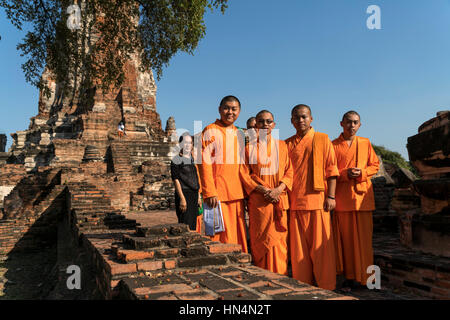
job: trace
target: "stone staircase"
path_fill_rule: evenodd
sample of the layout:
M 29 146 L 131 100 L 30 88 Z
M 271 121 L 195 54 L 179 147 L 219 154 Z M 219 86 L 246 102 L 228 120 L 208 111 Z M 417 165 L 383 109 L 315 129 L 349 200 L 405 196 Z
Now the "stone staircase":
M 111 142 L 111 148 L 114 172 L 118 174 L 127 174 L 134 173 L 134 170 L 132 166 L 130 155 L 129 151 L 126 144 L 117 141 Z
M 135 220 L 126 219 L 125 216 L 121 215 L 119 210 L 114 210 L 111 206 L 111 197 L 107 195 L 105 191 L 91 184 L 84 182 L 78 182 L 76 183 L 70 183 L 69 188 L 71 199 L 70 207 L 75 213 L 76 223 L 81 232 L 86 232 L 105 229 L 126 229 L 135 228 L 137 225 Z
M 56 198 L 63 192 L 66 187 L 65 185 L 56 185 L 51 190 L 45 197 L 45 198 L 38 201 L 34 204 L 33 208 L 33 212 L 35 216 L 38 216 L 48 209 L 53 203 Z

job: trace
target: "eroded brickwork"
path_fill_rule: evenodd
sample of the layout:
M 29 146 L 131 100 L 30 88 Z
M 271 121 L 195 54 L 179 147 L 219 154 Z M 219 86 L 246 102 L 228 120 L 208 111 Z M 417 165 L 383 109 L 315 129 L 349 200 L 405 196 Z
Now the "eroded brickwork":
M 83 243 L 96 267 L 97 280 L 105 297 L 119 299 L 165 300 L 180 299 L 220 300 L 277 299 L 327 299 L 355 299 L 302 283 L 294 279 L 267 271 L 251 265 L 250 254 L 242 253 L 240 245 L 213 242 L 209 238 L 188 230 L 187 224 L 167 224 L 154 226 L 138 227 L 135 232 L 123 231 L 116 233 L 109 232 L 86 234 L 82 236 Z

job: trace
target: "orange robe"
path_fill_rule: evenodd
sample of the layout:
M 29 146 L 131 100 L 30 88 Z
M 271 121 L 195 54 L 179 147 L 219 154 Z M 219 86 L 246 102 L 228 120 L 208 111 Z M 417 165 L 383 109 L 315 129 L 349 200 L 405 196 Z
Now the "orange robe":
M 248 145 L 246 149 L 246 153 L 247 167 L 255 183 L 250 189 L 246 188 L 246 190 L 249 195 L 248 207 L 249 213 L 249 229 L 251 245 L 251 251 L 253 263 L 257 266 L 268 270 L 274 272 L 287 275 L 288 256 L 287 235 L 287 212 L 289 205 L 287 190 L 291 190 L 292 186 L 293 172 L 287 149 L 285 142 L 273 139 L 269 136 L 268 142 L 257 143 Z M 282 182 L 286 185 L 286 189 L 280 196 L 279 204 L 275 205 L 266 200 L 262 194 L 252 190 L 258 185 L 262 185 L 268 188 L 272 189 L 279 186 Z M 259 147 L 262 143 L 267 144 L 267 150 L 265 146 Z M 251 157 L 254 161 L 249 161 Z
M 243 183 L 249 183 L 250 178 L 246 172 L 245 163 L 245 148 L 243 135 L 238 134 L 238 130 L 234 125 L 227 129 L 218 119 L 214 123 L 209 125 L 202 131 L 202 162 L 199 166 L 203 197 L 204 199 L 215 196 L 221 201 L 221 207 L 226 231 L 218 233 L 210 239 L 214 241 L 219 241 L 225 243 L 235 243 L 241 245 L 243 252 L 248 252 L 246 234 L 244 208 L 243 200 L 244 198 Z
M 202 232 L 203 215 L 198 215 L 197 217 L 196 228 L 196 233 L 197 231 L 200 235 Z M 199 189 L 199 194 L 202 194 L 201 180 L 200 179 L 198 165 L 195 165 L 199 179 L 200 188 Z
M 333 147 L 327 136 L 319 133 L 323 138 L 319 148 L 313 150 L 313 139 L 316 134 L 313 128 L 302 138 L 296 134 L 286 140 L 294 172 L 293 187 L 289 194 L 290 202 L 289 232 L 291 260 L 293 277 L 298 280 L 313 285 L 314 281 L 319 287 L 330 290 L 335 289 L 336 281 L 336 273 L 335 258 L 330 213 L 323 210 L 326 188 L 326 178 L 339 175 L 336 163 L 336 159 Z M 314 186 L 320 185 L 325 187 L 321 190 Z M 317 181 L 317 177 L 321 177 L 322 181 Z M 313 158 L 313 154 L 318 156 Z
M 344 274 L 347 279 L 356 280 L 365 286 L 368 276 L 367 267 L 373 264 L 372 234 L 373 230 L 372 212 L 375 208 L 373 188 L 370 178 L 379 170 L 379 160 L 368 138 L 356 137 L 349 147 L 342 134 L 333 143 L 337 159 L 340 175 L 337 182 L 336 193 L 336 207 L 333 216 L 333 225 L 336 256 L 337 274 Z M 347 173 L 348 168 L 361 168 L 361 175 L 356 179 L 349 179 Z

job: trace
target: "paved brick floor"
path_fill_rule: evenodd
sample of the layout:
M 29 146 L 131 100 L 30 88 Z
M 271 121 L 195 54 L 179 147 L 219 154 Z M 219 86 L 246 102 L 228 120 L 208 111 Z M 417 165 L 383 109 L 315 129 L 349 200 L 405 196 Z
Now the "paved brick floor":
M 47 282 L 52 276 L 52 272 L 56 278 L 58 273 L 51 269 L 56 259 L 56 248 L 49 248 L 39 252 L 27 254 L 16 255 L 9 258 L 5 256 L 0 257 L 0 299 L 84 299 L 88 298 L 88 292 L 79 293 L 76 297 L 72 295 L 63 295 L 57 290 L 52 293 L 50 297 L 42 296 L 53 290 Z M 336 290 L 337 293 L 355 297 L 364 300 L 406 300 L 423 299 L 425 297 L 403 292 L 397 289 L 388 287 L 382 284 L 382 290 L 370 290 L 364 287 L 347 292 Z M 125 215 L 128 219 L 134 219 L 143 226 L 147 226 L 171 223 L 177 223 L 177 219 L 175 211 L 152 211 L 150 212 L 130 212 Z M 378 240 L 374 239 L 374 246 L 383 247 Z
M 349 292 L 343 291 L 338 288 L 335 292 L 360 299 L 365 300 L 411 300 L 426 299 L 425 297 L 400 290 L 396 288 L 389 287 L 383 284 L 381 290 L 369 290 L 368 288 L 364 287 L 353 289 Z M 131 212 L 125 215 L 128 219 L 134 219 L 143 226 L 146 226 L 169 223 L 177 223 L 177 219 L 175 211 L 166 210 L 166 211 L 136 212 Z M 382 241 L 384 238 L 379 241 L 375 238 L 379 235 L 375 234 L 374 245 L 379 249 L 383 248 Z

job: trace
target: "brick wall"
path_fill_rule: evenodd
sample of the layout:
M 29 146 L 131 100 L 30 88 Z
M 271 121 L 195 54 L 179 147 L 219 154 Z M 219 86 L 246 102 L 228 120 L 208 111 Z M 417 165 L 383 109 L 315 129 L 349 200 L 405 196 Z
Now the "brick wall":
M 381 267 L 381 285 L 405 291 L 409 291 L 416 295 L 434 299 L 450 299 L 450 259 L 445 257 L 441 257 L 413 250 L 408 249 L 399 245 L 398 240 L 391 235 L 386 235 L 382 236 L 378 235 L 374 240 L 374 264 Z
M 15 252 L 39 250 L 45 247 L 54 245 L 56 243 L 57 231 L 57 224 L 58 216 L 66 210 L 66 202 L 65 189 L 61 187 L 48 194 L 48 196 L 36 206 L 28 217 L 19 217 L 12 219 L 6 219 L 0 220 L 0 255 L 6 255 L 13 251 Z

